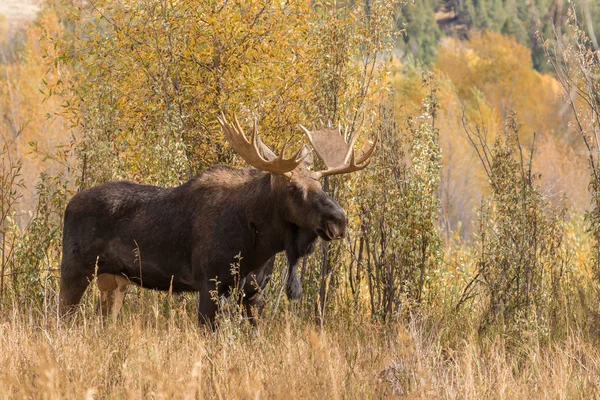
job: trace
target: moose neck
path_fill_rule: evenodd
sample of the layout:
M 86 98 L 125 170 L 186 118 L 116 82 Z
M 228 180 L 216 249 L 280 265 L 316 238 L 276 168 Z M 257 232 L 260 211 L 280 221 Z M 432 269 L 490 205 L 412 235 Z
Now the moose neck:
M 291 226 L 291 224 L 285 220 L 285 213 L 281 210 L 283 206 L 280 200 L 280 196 L 273 187 L 272 182 L 273 176 L 268 172 L 254 170 L 247 182 L 239 186 L 237 197 L 238 208 L 248 223 L 252 225 L 257 232 L 258 240 L 257 242 L 260 247 L 267 247 L 279 251 L 283 250 L 285 239 Z
M 238 202 L 248 216 L 257 221 L 263 220 L 270 223 L 276 217 L 277 211 L 277 194 L 273 192 L 271 184 L 271 174 L 267 172 L 252 170 L 248 180 L 247 180 L 236 189 Z

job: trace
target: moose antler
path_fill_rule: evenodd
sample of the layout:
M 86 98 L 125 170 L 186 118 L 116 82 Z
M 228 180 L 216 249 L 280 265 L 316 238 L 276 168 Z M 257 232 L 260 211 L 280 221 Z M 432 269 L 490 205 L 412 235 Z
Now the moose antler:
M 237 118 L 234 113 L 234 118 L 235 124 L 231 124 L 226 118 L 223 112 L 217 119 L 227 140 L 237 154 L 241 156 L 244 160 L 254 167 L 258 169 L 278 174 L 285 174 L 296 168 L 310 153 L 301 155 L 302 149 L 296 152 L 294 156 L 288 159 L 284 159 L 284 152 L 287 143 L 283 145 L 279 156 L 277 156 L 258 138 L 257 131 L 257 125 L 255 121 L 249 141 L 247 138 Z M 259 146 L 263 148 L 263 154 L 268 154 L 269 159 L 265 159 L 259 150 Z
M 343 137 L 341 126 L 336 130 L 328 129 L 323 126 L 317 130 L 310 131 L 302 125 L 299 127 L 307 134 L 312 146 L 323 161 L 328 169 L 315 173 L 320 177 L 331 175 L 348 173 L 358 171 L 369 165 L 371 157 L 377 144 L 377 137 L 374 141 L 370 148 L 358 159 L 356 159 L 353 147 L 357 139 L 364 120 L 364 115 L 362 120 L 349 142 L 344 139 L 348 132 L 348 126 L 345 127 L 345 131 Z

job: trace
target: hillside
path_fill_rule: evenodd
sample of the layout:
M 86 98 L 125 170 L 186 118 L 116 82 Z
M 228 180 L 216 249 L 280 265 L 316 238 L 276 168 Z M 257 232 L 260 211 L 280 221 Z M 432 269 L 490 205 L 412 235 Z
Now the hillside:
M 560 34 L 565 25 L 568 9 L 571 4 L 561 0 L 513 0 L 509 1 L 495 0 L 415 0 L 400 9 L 398 23 L 400 29 L 405 28 L 406 33 L 398 42 L 399 48 L 416 58 L 431 62 L 435 56 L 435 45 L 444 35 L 464 39 L 468 37 L 468 32 L 473 29 L 482 30 L 489 30 L 511 36 L 530 48 L 535 69 L 548 71 L 548 65 L 536 36 L 537 31 L 546 39 L 554 37 L 552 25 L 555 21 Z M 600 2 L 587 0 L 579 0 L 573 3 L 578 12 L 578 18 L 584 25 L 594 47 L 598 47 L 596 34 L 600 29 Z

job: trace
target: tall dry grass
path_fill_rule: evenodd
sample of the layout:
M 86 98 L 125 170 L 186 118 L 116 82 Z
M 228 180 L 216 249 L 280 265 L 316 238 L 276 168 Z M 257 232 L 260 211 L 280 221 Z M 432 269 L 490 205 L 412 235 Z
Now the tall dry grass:
M 41 316 L 34 310 L 21 309 L 17 306 L 2 311 L 0 328 L 0 398 L 217 398 L 221 399 L 238 398 L 352 398 L 499 399 L 564 399 L 600 397 L 600 350 L 578 330 L 573 330 L 562 340 L 546 344 L 537 333 L 525 334 L 520 342 L 509 344 L 500 334 L 479 340 L 475 330 L 450 317 L 423 316 L 385 327 L 360 318 L 334 319 L 321 328 L 287 311 L 270 320 L 263 320 L 257 328 L 231 318 L 222 319 L 218 330 L 212 331 L 198 326 L 187 298 L 174 299 L 155 292 L 147 292 L 140 296 L 131 295 L 126 308 L 116 323 L 102 320 L 94 314 L 92 302 L 88 301 L 79 314 L 69 321 L 58 323 L 52 315 Z

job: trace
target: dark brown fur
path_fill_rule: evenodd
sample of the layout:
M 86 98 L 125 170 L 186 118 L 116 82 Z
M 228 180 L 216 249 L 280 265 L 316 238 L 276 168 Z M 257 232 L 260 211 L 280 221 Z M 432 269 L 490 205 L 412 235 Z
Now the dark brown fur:
M 299 258 L 313 252 L 318 235 L 327 240 L 344 237 L 346 228 L 346 217 L 339 205 L 323 192 L 319 183 L 307 168 L 299 167 L 289 177 L 251 169 L 235 169 L 225 166 L 214 166 L 179 187 L 167 188 L 124 182 L 107 183 L 77 193 L 68 204 L 65 212 L 60 287 L 60 304 L 63 315 L 78 303 L 98 267 L 97 273 L 124 275 L 132 282 L 146 288 L 177 292 L 198 291 L 198 314 L 201 321 L 213 321 L 217 308 L 209 293 L 216 288 L 215 278 L 219 283 L 217 292 L 226 295 L 235 283 L 230 270 L 238 255 L 246 306 L 250 307 L 260 288 L 265 287 L 271 275 L 275 254 L 285 250 L 289 265 L 287 295 L 291 298 L 300 298 L 302 290 L 296 270 Z

